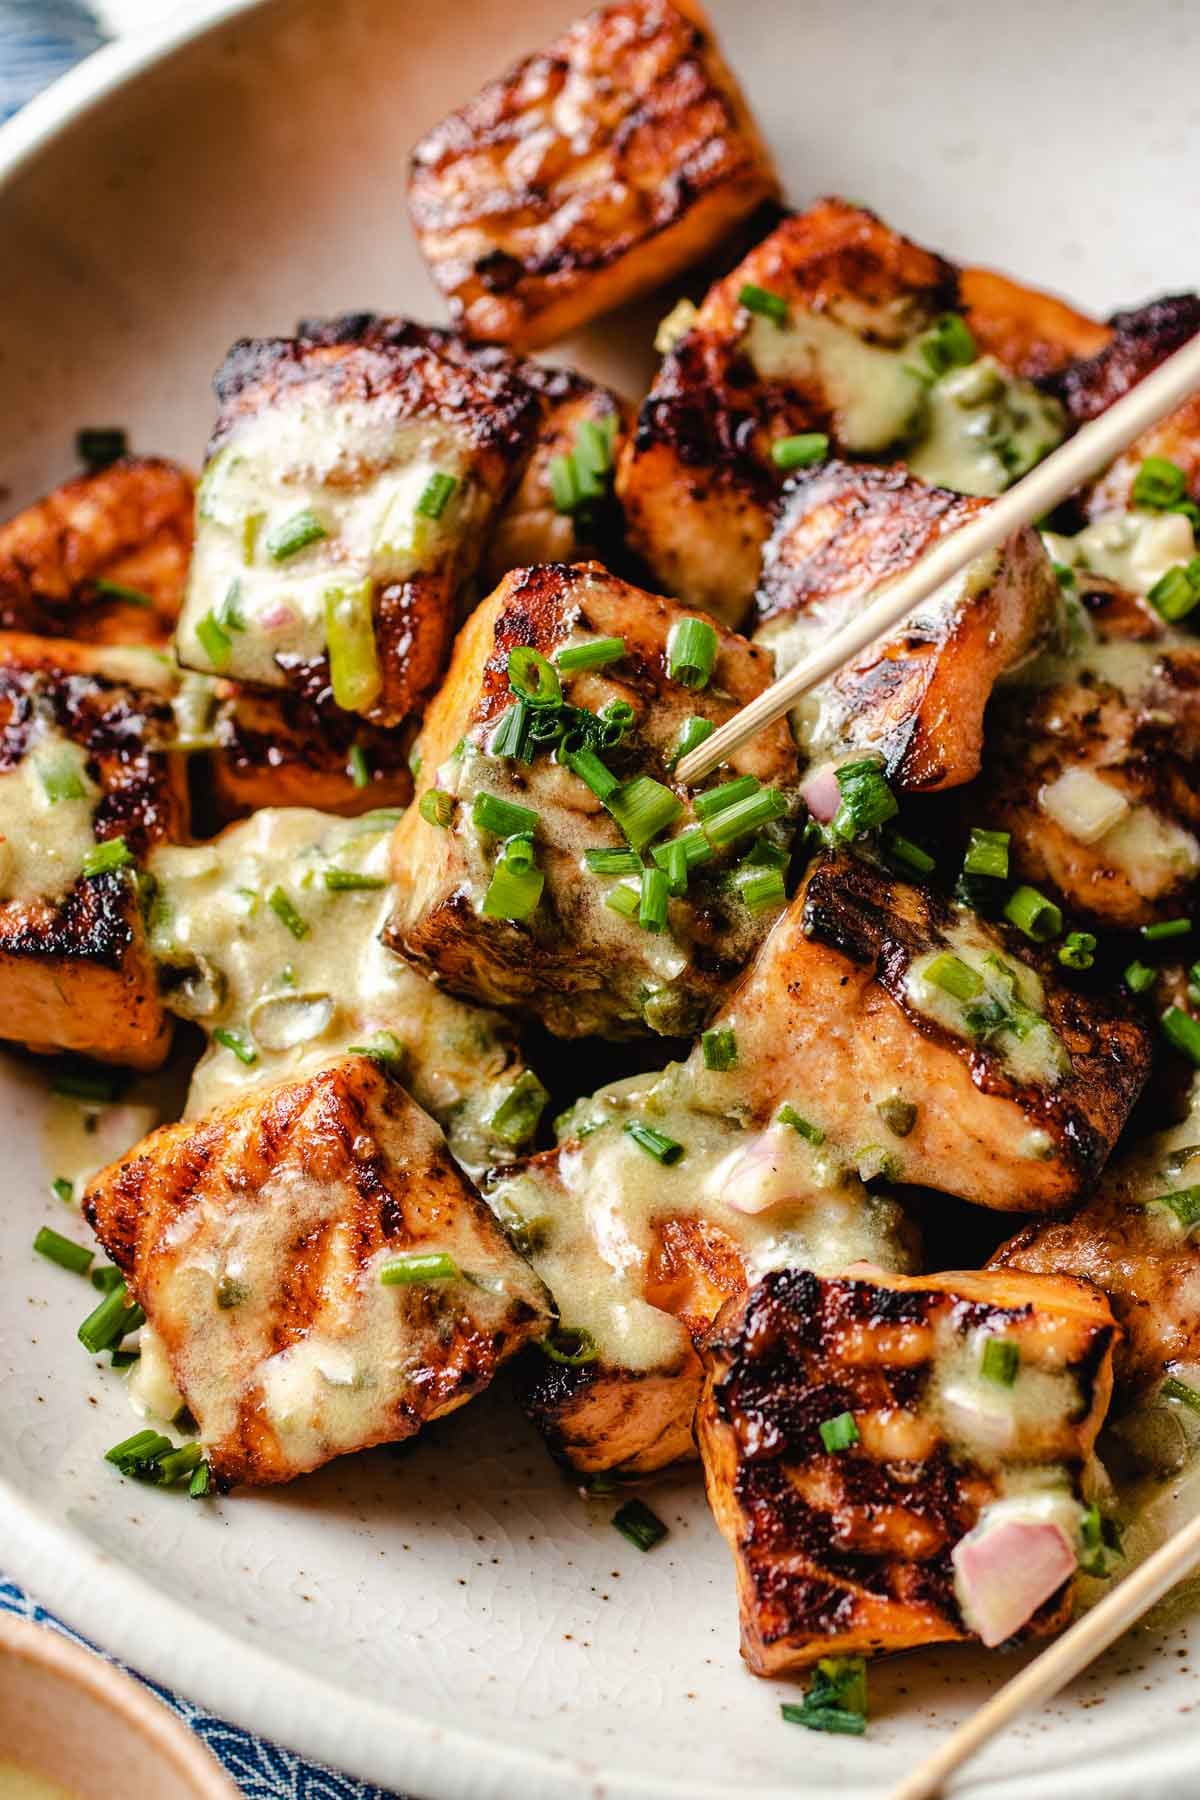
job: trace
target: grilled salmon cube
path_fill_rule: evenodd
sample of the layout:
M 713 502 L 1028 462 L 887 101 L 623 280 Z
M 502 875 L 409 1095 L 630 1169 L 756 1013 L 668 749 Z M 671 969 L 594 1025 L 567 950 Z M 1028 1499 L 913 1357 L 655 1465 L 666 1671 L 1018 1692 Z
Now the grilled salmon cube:
M 693 0 L 622 0 L 587 14 L 540 52 L 525 58 L 423 137 L 413 154 L 408 200 L 420 247 L 456 321 L 470 336 L 529 349 L 548 344 L 600 314 L 665 282 L 703 255 L 777 189 L 770 158 L 703 13 Z
M 1049 636 L 1059 617 L 1059 588 L 1052 566 L 1035 532 L 1026 526 L 1013 533 L 1004 546 L 935 593 L 903 627 L 870 646 L 805 698 L 792 717 L 798 741 L 814 763 L 864 749 L 881 755 L 893 786 L 907 792 L 930 792 L 963 784 L 979 773 L 986 709 L 995 681 Z M 872 586 L 905 572 L 938 540 L 987 510 L 989 501 L 926 485 L 898 466 L 834 461 L 789 482 L 768 544 L 756 604 L 755 641 L 770 647 L 780 675 L 853 621 Z
M 747 1288 L 767 1268 L 799 1260 L 828 1274 L 862 1260 L 897 1270 L 918 1266 L 918 1237 L 890 1191 L 866 1188 L 855 1170 L 786 1121 L 754 1116 L 754 1095 L 774 1079 L 766 1036 L 735 1041 L 717 1033 L 729 1052 L 714 1069 L 712 1038 L 683 1065 L 602 1088 L 557 1122 L 562 1142 L 505 1172 L 488 1189 L 488 1201 L 552 1292 L 567 1333 L 581 1333 L 586 1355 L 566 1363 L 531 1357 L 517 1374 L 521 1400 L 558 1458 L 581 1472 L 644 1473 L 693 1454 L 692 1423 L 702 1373 L 696 1350 L 724 1304 Z
M 196 1420 L 211 1469 L 221 1484 L 270 1485 L 316 1469 L 337 1455 L 409 1437 L 487 1388 L 501 1362 L 551 1324 L 546 1292 L 502 1235 L 482 1200 L 455 1167 L 440 1131 L 397 1082 L 368 1057 L 351 1057 L 308 1078 L 259 1090 L 201 1119 L 162 1127 L 87 1186 L 83 1209 L 99 1239 L 123 1273 L 166 1355 L 178 1390 Z
M 1188 912 L 1200 877 L 1200 651 L 1190 636 L 1168 624 L 1148 600 L 1080 562 L 1069 575 L 1076 604 L 1062 645 L 1017 671 L 993 693 L 980 781 L 963 798 L 973 823 L 1009 832 L 1013 874 L 1055 893 L 1083 924 L 1133 929 Z M 1192 529 L 1184 515 L 1108 515 L 1075 537 L 1050 540 L 1063 560 L 1089 557 L 1136 580 L 1130 571 L 1141 546 L 1181 541 L 1184 556 L 1195 553 Z M 1174 556 L 1154 550 L 1143 585 Z
M 237 344 L 216 378 L 220 411 L 198 497 L 196 547 L 176 645 L 184 666 L 257 686 L 302 690 L 329 683 L 338 706 L 393 726 L 420 709 L 442 676 L 459 615 L 459 592 L 475 571 L 491 522 L 528 458 L 540 414 L 533 394 L 513 375 L 445 355 L 434 344 L 270 339 Z
M 400 1074 L 415 1098 L 443 1127 L 459 1164 L 472 1172 L 513 1160 L 533 1137 L 548 1093 L 522 1059 L 510 1023 L 437 989 L 378 942 L 391 902 L 387 879 L 389 839 L 398 814 L 387 808 L 350 820 L 292 806 L 262 809 L 202 845 L 160 847 L 150 862 L 157 893 L 149 919 L 166 1007 L 204 1029 L 210 1048 L 194 1071 L 187 1112 L 193 1117 L 233 1101 L 250 1085 L 300 1079 L 357 1048 L 365 1048 Z
M 139 1068 L 154 1068 L 164 1059 L 171 1035 L 145 940 L 139 887 L 132 876 L 157 843 L 185 836 L 189 817 L 183 758 L 175 752 L 174 677 L 160 654 L 145 649 L 104 647 L 13 633 L 0 635 L 0 1036 L 42 1051 L 68 1050 Z
M 705 1348 L 706 1377 L 696 1423 L 710 1506 L 735 1558 L 743 1656 L 753 1673 L 772 1677 L 802 1670 L 824 1656 L 871 1654 L 975 1637 L 990 1645 L 1058 1630 L 1069 1618 L 1075 1569 L 1084 1544 L 1085 1472 L 1109 1405 L 1116 1327 L 1104 1296 L 1081 1281 L 1008 1272 L 828 1279 L 797 1268 L 770 1274 L 722 1315 Z
M 1122 1331 L 1114 1366 L 1118 1397 L 1124 1405 L 1143 1401 L 1174 1365 L 1200 1363 L 1200 1315 L 1194 1303 L 1200 1272 L 1200 1250 L 1194 1231 L 1195 1182 L 1200 1174 L 1200 1095 L 1194 1088 L 1189 1109 L 1181 1121 L 1136 1143 L 1114 1158 L 1083 1207 L 1068 1219 L 1034 1221 L 1001 1245 L 988 1266 L 1037 1274 L 1067 1274 L 1089 1281 L 1106 1294 Z
M 458 639 L 448 678 L 426 716 L 419 744 L 422 761 L 418 800 L 395 833 L 392 870 L 399 890 L 386 941 L 415 965 L 458 994 L 538 1018 L 559 1036 L 685 1034 L 697 1026 L 761 941 L 779 904 L 751 907 L 728 877 L 730 862 L 751 847 L 748 832 L 713 853 L 702 842 L 685 891 L 671 898 L 656 930 L 638 926 L 640 869 L 654 868 L 653 841 L 686 817 L 684 802 L 669 785 L 671 755 L 687 718 L 721 723 L 768 683 L 768 656 L 729 632 L 713 635 L 713 677 L 698 689 L 670 676 L 670 643 L 686 616 L 671 602 L 631 586 L 592 563 L 514 571 L 475 613 Z M 786 833 L 795 790 L 795 750 L 782 723 L 758 735 L 732 757 L 728 771 L 765 795 L 757 804 Z M 566 713 L 526 705 L 509 679 L 513 661 L 533 651 L 546 658 L 598 639 L 619 639 L 614 661 L 562 676 Z M 505 841 L 531 831 L 537 866 L 524 886 L 528 907 L 508 903 Z M 617 852 L 617 868 L 594 868 L 588 854 Z M 561 750 L 555 745 L 556 719 L 573 733 Z M 632 819 L 626 808 L 645 799 L 652 814 Z M 625 714 L 605 724 L 606 707 Z
M 180 609 L 192 544 L 193 480 L 185 470 L 162 458 L 125 457 L 94 473 L 71 480 L 0 526 L 0 629 L 102 644 L 161 644 L 169 637 Z
M 1069 988 L 1053 956 L 970 912 L 853 855 L 819 857 L 746 978 L 713 1023 L 733 1031 L 747 1066 L 763 1072 L 742 1099 L 750 1117 L 766 1125 L 785 1104 L 805 1120 L 852 1166 L 882 1168 L 892 1179 L 957 1195 L 977 1205 L 1032 1213 L 1059 1210 L 1080 1199 L 1107 1159 L 1148 1076 L 1151 1037 L 1121 996 L 1087 995 Z M 889 1116 L 904 1118 L 903 1136 L 888 1127 Z
M 998 494 L 1063 436 L 1064 416 L 1057 402 L 979 350 L 961 317 L 958 275 L 948 262 L 899 235 L 866 210 L 832 198 L 785 220 L 707 294 L 696 315 L 665 356 L 618 469 L 617 488 L 626 516 L 630 540 L 664 590 L 740 626 L 752 596 L 786 470 L 821 456 L 825 438 L 842 457 L 900 455 L 923 480 L 974 494 Z
M 983 353 L 992 355 L 1008 371 L 1034 381 L 1059 372 L 1067 365 L 1099 354 L 1111 340 L 1114 328 L 1074 308 L 1057 296 L 1031 288 L 993 270 L 971 267 L 960 270 L 959 289 L 966 322 Z

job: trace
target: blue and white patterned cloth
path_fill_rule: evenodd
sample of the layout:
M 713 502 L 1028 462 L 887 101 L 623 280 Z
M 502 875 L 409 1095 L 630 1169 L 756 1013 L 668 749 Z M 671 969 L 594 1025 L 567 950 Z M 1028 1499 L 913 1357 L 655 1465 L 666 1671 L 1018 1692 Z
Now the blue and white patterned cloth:
M 214 1754 L 248 1800 L 389 1800 L 382 1790 L 303 1759 L 293 1753 L 218 1718 L 193 1703 L 130 1671 L 183 1719 Z M 41 88 L 103 42 L 104 36 L 91 12 L 73 0 L 0 0 L 0 121 L 14 112 Z M 41 1607 L 0 1570 L 0 1611 L 53 1627 L 77 1643 L 87 1643 Z

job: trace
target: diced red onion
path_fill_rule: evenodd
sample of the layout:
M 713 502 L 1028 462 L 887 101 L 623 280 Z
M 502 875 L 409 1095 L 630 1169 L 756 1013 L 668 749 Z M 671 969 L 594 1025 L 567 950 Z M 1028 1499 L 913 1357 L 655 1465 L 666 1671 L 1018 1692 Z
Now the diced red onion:
M 822 823 L 828 823 L 838 811 L 841 801 L 841 793 L 837 782 L 835 764 L 825 763 L 816 768 L 806 779 L 801 788 L 801 794 L 812 817 Z
M 1012 1637 L 1073 1574 L 1078 1566 L 1075 1550 L 1061 1526 L 1055 1523 L 1009 1520 L 968 1535 L 952 1551 L 958 1595 L 965 1619 L 986 1647 L 995 1647 Z

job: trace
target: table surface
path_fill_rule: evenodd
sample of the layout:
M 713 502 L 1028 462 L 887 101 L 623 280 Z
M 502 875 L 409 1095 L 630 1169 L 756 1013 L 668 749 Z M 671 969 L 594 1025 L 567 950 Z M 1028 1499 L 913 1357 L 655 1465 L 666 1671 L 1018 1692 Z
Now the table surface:
M 93 9 L 71 0 L 0 0 L 0 122 L 47 84 L 114 34 L 189 8 L 165 6 L 161 0 L 112 0 Z M 140 1675 L 136 1669 L 131 1671 L 189 1725 L 221 1762 L 248 1800 L 390 1800 L 380 1789 L 306 1760 L 271 1742 L 257 1738 Z M 85 1642 L 8 1578 L 0 1566 L 0 1610 L 51 1627 L 78 1642 Z

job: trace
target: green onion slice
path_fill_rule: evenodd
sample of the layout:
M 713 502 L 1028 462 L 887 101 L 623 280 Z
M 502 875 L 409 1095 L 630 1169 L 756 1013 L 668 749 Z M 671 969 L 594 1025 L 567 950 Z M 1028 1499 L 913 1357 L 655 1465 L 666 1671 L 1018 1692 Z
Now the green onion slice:
M 626 643 L 624 637 L 604 637 L 564 648 L 555 653 L 554 662 L 560 674 L 565 674 L 602 668 L 620 659 L 626 654 Z
M 737 297 L 739 305 L 754 314 L 766 318 L 779 327 L 783 327 L 788 323 L 789 309 L 787 300 L 779 294 L 752 283 L 745 283 L 740 289 Z
M 757 831 L 763 826 L 783 816 L 787 810 L 787 803 L 783 795 L 775 788 L 764 788 L 731 805 L 725 807 L 704 822 L 703 829 L 710 843 L 715 847 L 721 847 Z
M 1172 1005 L 1163 1012 L 1161 1022 L 1164 1033 L 1170 1044 L 1200 1067 L 1200 1021 L 1179 1008 Z
M 84 878 L 90 878 L 107 873 L 117 872 L 132 864 L 134 860 L 122 835 L 100 843 L 86 853 L 82 861 L 81 872 Z
M 527 646 L 519 646 L 508 653 L 507 670 L 510 687 L 532 707 L 558 706 L 562 700 L 562 691 L 559 675 L 551 662 L 537 650 Z
M 701 1037 L 701 1045 L 705 1069 L 716 1072 L 726 1072 L 738 1066 L 738 1047 L 736 1033 L 730 1027 L 720 1027 L 704 1032 Z
M 528 764 L 533 761 L 533 746 L 530 740 L 531 715 L 529 706 L 525 700 L 518 697 L 503 713 L 489 746 L 489 753 L 494 756 L 520 760 Z
M 284 889 L 277 884 L 267 895 L 268 906 L 277 919 L 295 939 L 301 940 L 309 936 L 310 928 L 308 923 L 298 911 Z
M 1045 943 L 1062 932 L 1063 916 L 1059 907 L 1034 888 L 1023 885 L 1017 887 L 1009 897 L 1004 908 L 1004 916 L 1034 942 Z
M 268 534 L 265 543 L 269 556 L 276 562 L 287 560 L 313 544 L 326 538 L 328 534 L 326 528 L 311 509 L 304 508 L 283 522 Z
M 678 620 L 672 627 L 667 638 L 668 671 L 672 680 L 694 692 L 706 687 L 714 669 L 718 646 L 717 632 L 708 621 L 693 617 Z
M 258 1053 L 243 1035 L 226 1028 L 216 1028 L 211 1032 L 214 1041 L 231 1052 L 243 1066 L 252 1066 L 258 1061 Z
M 601 848 L 585 850 L 584 858 L 587 867 L 592 873 L 612 875 L 641 875 L 642 863 L 636 852 L 627 848 Z
M 618 1531 L 642 1552 L 648 1552 L 668 1535 L 668 1528 L 662 1520 L 639 1499 L 633 1498 L 620 1507 L 613 1517 L 612 1523 Z
M 127 1335 L 144 1324 L 145 1316 L 139 1306 L 128 1302 L 127 1287 L 123 1283 L 110 1291 L 80 1325 L 77 1335 L 89 1352 L 96 1354 L 117 1344 Z
M 72 1273 L 83 1274 L 87 1272 L 94 1258 L 95 1251 L 76 1243 L 48 1227 L 41 1227 L 33 1240 L 34 1251 Z
M 714 723 L 707 718 L 697 715 L 691 715 L 684 723 L 667 757 L 668 766 L 672 767 L 711 736 L 715 729 Z
M 544 888 L 544 875 L 534 859 L 532 837 L 520 834 L 507 838 L 482 901 L 482 910 L 485 916 L 518 923 L 529 917 L 536 909 Z
M 1020 1364 L 1020 1353 L 1018 1345 L 1011 1340 L 999 1337 L 989 1337 L 984 1344 L 981 1357 L 980 1372 L 983 1378 L 1002 1386 L 1010 1387 L 1015 1384 Z
M 423 794 L 419 803 L 419 815 L 429 824 L 443 829 L 449 826 L 453 815 L 454 803 L 452 796 L 445 789 L 429 788 Z
M 760 783 L 755 776 L 748 774 L 724 783 L 715 788 L 695 795 L 693 799 L 693 809 L 700 820 L 705 821 L 732 805 L 760 791 Z
M 1155 982 L 1157 972 L 1153 967 L 1135 959 L 1124 969 L 1123 978 L 1130 991 L 1135 994 L 1140 994 L 1148 990 Z
M 488 1128 L 493 1137 L 510 1146 L 517 1147 L 533 1137 L 549 1097 L 546 1089 L 533 1071 L 524 1069 L 488 1121 Z
M 539 825 L 539 815 L 535 810 L 490 793 L 482 792 L 476 795 L 472 808 L 472 818 L 476 827 L 493 835 L 507 838 L 516 835 L 532 835 Z
M 323 594 L 326 638 L 334 700 L 346 711 L 363 711 L 374 702 L 382 688 L 382 675 L 376 642 L 373 603 L 374 584 L 368 577 L 355 584 L 329 586 Z
M 952 953 L 942 952 L 925 969 L 925 979 L 957 1000 L 964 1001 L 975 998 L 984 991 L 984 980 L 977 970 Z
M 370 784 L 371 772 L 367 756 L 362 746 L 356 744 L 351 747 L 348 755 L 347 772 L 355 789 L 363 790 Z
M 537 1347 L 552 1361 L 565 1366 L 582 1366 L 598 1360 L 600 1352 L 594 1336 L 586 1329 L 567 1326 L 560 1323 L 553 1333 L 537 1342 Z
M 681 1160 L 685 1153 L 685 1146 L 667 1135 L 639 1121 L 634 1120 L 625 1122 L 624 1131 L 639 1147 L 661 1164 L 671 1166 Z
M 640 928 L 658 934 L 667 927 L 669 887 L 666 873 L 654 865 L 643 869 L 641 879 L 640 901 L 638 917 Z
M 771 452 L 772 460 L 778 468 L 786 471 L 809 466 L 822 461 L 829 457 L 830 439 L 826 433 L 813 432 L 792 435 L 778 438 L 772 443 Z
M 380 1266 L 379 1281 L 383 1286 L 410 1285 L 457 1278 L 460 1272 L 455 1260 L 448 1253 L 425 1253 L 413 1252 L 391 1258 Z
M 968 875 L 1006 880 L 1009 872 L 1010 833 L 974 828 L 970 831 L 970 837 L 963 863 L 963 872 Z
M 804 1117 L 789 1103 L 785 1103 L 779 1110 L 776 1116 L 778 1122 L 789 1126 L 814 1147 L 818 1147 L 825 1142 L 826 1132 Z
M 440 519 L 458 484 L 457 478 L 444 472 L 435 472 L 425 486 L 416 504 L 416 511 L 419 515 L 436 521 Z
M 1191 917 L 1180 917 L 1141 926 L 1141 936 L 1148 942 L 1166 941 L 1188 935 L 1194 926 Z
M 618 787 L 604 802 L 634 849 L 640 850 L 675 821 L 683 811 L 683 804 L 675 793 L 650 777 L 638 776 Z
M 1086 932 L 1076 931 L 1068 934 L 1057 954 L 1058 961 L 1065 967 L 1076 970 L 1086 970 L 1094 965 L 1097 940 L 1096 935 Z
M 838 1454 L 860 1443 L 860 1434 L 852 1412 L 846 1411 L 820 1423 L 818 1428 L 820 1437 L 825 1450 L 830 1454 Z

